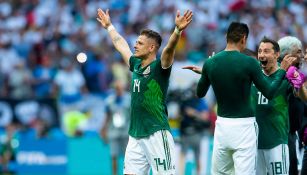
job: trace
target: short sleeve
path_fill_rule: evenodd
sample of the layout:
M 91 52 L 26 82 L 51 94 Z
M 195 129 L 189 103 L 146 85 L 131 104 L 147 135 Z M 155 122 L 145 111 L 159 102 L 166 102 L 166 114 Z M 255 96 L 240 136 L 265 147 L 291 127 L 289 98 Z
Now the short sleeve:
M 172 68 L 172 64 L 171 66 L 167 68 L 163 68 L 162 65 L 160 58 L 158 61 L 158 65 L 160 66 L 157 66 L 160 71 L 162 75 L 166 76 L 170 76 Z
M 137 61 L 137 58 L 133 56 L 131 56 L 129 60 L 129 69 L 132 73 L 133 71 Z

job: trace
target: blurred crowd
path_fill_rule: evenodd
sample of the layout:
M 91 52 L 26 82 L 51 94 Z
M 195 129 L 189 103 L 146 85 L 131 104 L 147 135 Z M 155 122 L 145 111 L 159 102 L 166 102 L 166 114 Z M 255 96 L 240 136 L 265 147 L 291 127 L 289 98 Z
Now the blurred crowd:
M 104 108 L 106 98 L 115 93 L 114 88 L 114 82 L 120 81 L 128 92 L 130 76 L 129 70 L 113 47 L 107 33 L 96 20 L 96 8 L 109 9 L 112 22 L 132 48 L 141 29 L 148 28 L 155 30 L 163 36 L 163 46 L 174 28 L 173 23 L 175 11 L 178 9 L 182 12 L 187 9 L 193 10 L 194 16 L 192 24 L 184 33 L 178 45 L 172 72 L 169 92 L 170 96 L 169 111 L 171 120 L 176 120 L 180 114 L 189 115 L 196 111 L 190 109 L 199 107 L 196 103 L 203 104 L 201 109 L 196 110 L 210 112 L 204 115 L 204 128 L 208 127 L 208 122 L 215 106 L 214 95 L 210 92 L 203 102 L 195 102 L 182 95 L 185 90 L 193 88 L 200 77 L 190 71 L 182 70 L 181 67 L 187 65 L 202 65 L 204 59 L 213 53 L 222 50 L 225 46 L 225 32 L 230 22 L 236 20 L 247 23 L 250 28 L 250 34 L 248 40 L 248 49 L 256 50 L 257 44 L 264 35 L 276 40 L 286 35 L 296 36 L 302 40 L 305 49 L 307 45 L 307 1 L 301 0 L 259 0 L 255 1 L 247 0 L 178 0 L 174 1 L 164 0 L 0 0 L 0 99 L 39 99 L 48 98 L 55 99 L 58 103 L 60 117 L 67 116 L 60 124 L 59 128 L 67 128 L 67 135 L 80 135 L 75 130 L 86 127 L 82 123 L 91 115 L 96 115 L 92 121 L 95 127 L 89 125 L 88 128 L 99 130 L 103 125 L 103 117 L 106 113 Z M 0 164 L 7 162 L 12 156 L 12 151 L 6 152 L 14 147 L 13 139 L 14 133 L 21 126 L 12 123 L 0 126 L 2 134 L 0 151 Z M 47 122 L 38 118 L 29 122 L 29 126 L 37 131 L 39 137 L 45 136 Z M 77 62 L 76 55 L 83 51 L 87 56 L 87 60 L 84 64 Z M 181 124 L 171 121 L 171 125 L 175 127 Z M 74 117 L 85 120 L 75 121 Z M 182 99 L 187 103 L 179 104 Z M 183 105 L 188 106 L 186 111 Z M 184 126 L 189 127 L 185 122 Z
M 251 30 L 247 45 L 250 49 L 255 50 L 258 42 L 265 35 L 277 40 L 285 35 L 293 35 L 301 39 L 306 47 L 307 41 L 307 3 L 302 0 L 263 0 L 255 1 L 233 0 L 206 0 L 176 1 L 154 0 L 34 0 L 0 0 L 0 69 L 1 97 L 23 98 L 36 97 L 55 97 L 69 95 L 68 101 L 78 98 L 78 94 L 91 93 L 106 95 L 113 79 L 120 79 L 127 83 L 129 76 L 121 61 L 120 55 L 114 49 L 104 30 L 96 21 L 96 11 L 98 7 L 105 9 L 109 8 L 115 26 L 132 47 L 140 30 L 147 27 L 155 30 L 162 34 L 165 41 L 174 27 L 172 21 L 176 10 L 191 9 L 194 13 L 194 20 L 190 28 L 186 30 L 179 46 L 177 59 L 201 62 L 214 51 L 219 51 L 225 47 L 224 37 L 225 31 L 230 21 L 239 20 L 248 24 Z M 75 57 L 80 51 L 87 54 L 88 60 L 84 65 L 77 64 Z M 75 77 L 69 80 L 65 77 Z

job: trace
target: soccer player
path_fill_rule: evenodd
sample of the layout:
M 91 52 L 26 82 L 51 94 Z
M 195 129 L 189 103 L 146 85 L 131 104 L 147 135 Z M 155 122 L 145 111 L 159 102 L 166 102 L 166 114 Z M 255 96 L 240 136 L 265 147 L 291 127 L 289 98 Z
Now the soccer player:
M 261 92 L 254 86 L 252 86 L 252 95 L 254 104 L 256 107 L 256 120 L 259 127 L 257 165 L 256 174 L 266 174 L 270 175 L 279 174 L 287 175 L 289 171 L 289 159 L 288 138 L 289 128 L 288 97 L 293 94 L 302 98 L 304 98 L 305 94 L 297 93 L 285 78 L 276 92 L 275 97 L 271 100 L 269 100 L 263 96 Z M 269 81 L 273 81 L 279 69 L 278 63 L 277 61 L 280 56 L 280 48 L 277 42 L 268 38 L 264 37 L 260 43 L 258 51 L 258 58 L 264 74 Z
M 293 88 L 287 80 L 283 80 L 273 99 L 269 100 L 263 96 L 261 92 L 253 85 L 252 88 L 252 97 L 256 111 L 256 120 L 259 127 L 257 165 L 256 174 L 288 174 L 289 168 L 289 152 L 287 143 L 288 143 L 289 122 L 288 111 L 288 97 L 293 94 L 299 97 L 303 100 L 305 100 L 307 93 L 300 88 L 298 91 L 294 91 Z M 259 45 L 258 54 L 258 60 L 259 60 L 264 74 L 269 81 L 273 80 L 279 68 L 277 60 L 280 55 L 280 49 L 278 43 L 275 41 L 264 37 Z M 198 73 L 201 72 L 201 68 L 194 67 L 195 70 L 198 70 Z
M 257 60 L 241 53 L 245 48 L 249 30 L 247 25 L 243 23 L 232 22 L 227 31 L 227 44 L 225 50 L 216 54 L 205 62 L 202 70 L 192 66 L 185 67 L 196 72 L 203 72 L 198 84 L 197 93 L 198 97 L 204 97 L 211 84 L 216 96 L 218 108 L 218 115 L 215 130 L 211 174 L 247 174 L 251 175 L 255 174 L 256 166 L 257 142 L 258 128 L 254 114 L 251 101 L 251 86 L 252 81 L 258 89 L 269 99 L 273 98 L 277 89 L 281 83 L 286 71 L 295 58 L 288 56 L 282 61 L 280 70 L 276 72 L 276 75 L 270 83 L 262 73 L 261 69 Z
M 175 49 L 177 43 L 183 30 L 191 23 L 193 14 L 191 10 L 187 10 L 182 17 L 178 10 L 174 21 L 176 26 L 169 40 L 162 52 L 161 59 L 157 59 L 157 53 L 161 44 L 161 37 L 157 32 L 148 29 L 142 30 L 135 44 L 135 54 L 132 53 L 126 41 L 115 29 L 111 22 L 108 10 L 104 11 L 98 8 L 97 19 L 100 23 L 108 32 L 116 49 L 119 51 L 132 73 L 131 94 L 131 119 L 129 131 L 129 139 L 125 154 L 124 167 L 124 174 L 147 174 L 151 166 L 153 174 L 175 174 L 174 157 L 174 142 L 172 136 L 169 131 L 170 129 L 167 117 L 166 100 L 166 95 L 169 83 L 169 79 L 171 71 L 171 67 L 174 59 Z

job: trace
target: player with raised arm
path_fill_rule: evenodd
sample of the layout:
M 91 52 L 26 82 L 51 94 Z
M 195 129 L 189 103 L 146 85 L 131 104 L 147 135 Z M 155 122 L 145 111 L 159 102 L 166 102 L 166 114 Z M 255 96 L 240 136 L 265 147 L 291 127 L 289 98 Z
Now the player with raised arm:
M 161 59 L 157 59 L 157 53 L 162 41 L 161 37 L 157 32 L 148 29 L 142 30 L 135 44 L 135 54 L 132 53 L 126 41 L 115 29 L 111 22 L 109 14 L 109 10 L 104 11 L 98 8 L 97 15 L 97 19 L 100 23 L 108 32 L 117 51 L 119 51 L 132 73 L 131 92 L 131 119 L 129 131 L 129 139 L 125 154 L 124 167 L 124 174 L 147 174 L 151 166 L 153 174 L 175 174 L 174 155 L 174 143 L 173 138 L 169 131 L 170 130 L 166 105 L 166 97 L 173 60 L 174 60 L 175 48 L 183 30 L 191 23 L 193 14 L 191 10 L 187 10 L 182 17 L 178 10 L 175 19 L 175 29 L 162 52 Z

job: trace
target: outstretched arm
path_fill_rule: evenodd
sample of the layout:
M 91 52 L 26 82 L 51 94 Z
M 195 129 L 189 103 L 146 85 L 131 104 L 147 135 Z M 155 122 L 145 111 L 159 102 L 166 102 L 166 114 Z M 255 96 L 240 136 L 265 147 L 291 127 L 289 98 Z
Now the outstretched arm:
M 202 68 L 197 66 L 192 65 L 190 66 L 185 66 L 181 68 L 184 69 L 188 69 L 198 74 L 202 74 Z M 215 54 L 215 52 L 211 52 L 213 53 L 208 57 L 208 59 L 212 58 Z
M 185 66 L 181 68 L 184 69 L 188 69 L 198 74 L 201 74 L 202 72 L 202 68 L 195 66 Z
M 129 59 L 132 55 L 132 53 L 127 42 L 116 30 L 112 24 L 110 18 L 109 14 L 109 10 L 107 9 L 105 13 L 100 7 L 97 11 L 97 17 L 96 19 L 100 22 L 101 26 L 107 30 L 112 40 L 113 44 L 116 49 L 122 56 L 126 64 L 129 66 Z
M 183 14 L 185 15 L 181 16 L 179 11 L 177 11 L 175 22 L 176 26 L 174 31 L 171 35 L 169 40 L 165 48 L 163 49 L 161 57 L 161 63 L 163 68 L 167 68 L 171 66 L 174 60 L 175 48 L 181 35 L 181 32 L 191 23 L 193 14 L 192 11 L 188 10 Z
M 201 78 L 200 79 L 198 83 L 196 93 L 197 97 L 201 98 L 205 96 L 209 88 L 211 83 L 209 79 L 208 75 L 206 71 L 206 67 L 208 66 L 208 62 L 205 62 L 202 68 Z

